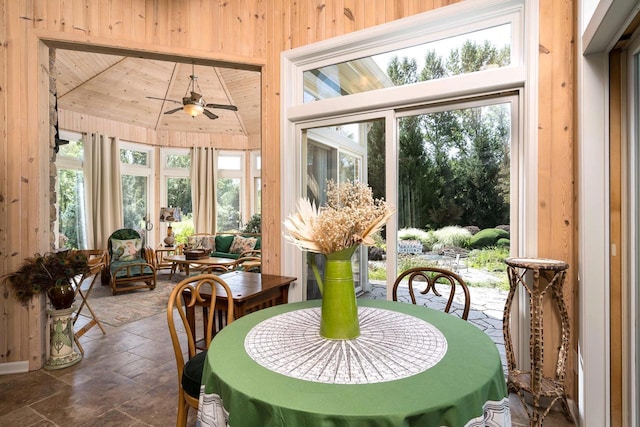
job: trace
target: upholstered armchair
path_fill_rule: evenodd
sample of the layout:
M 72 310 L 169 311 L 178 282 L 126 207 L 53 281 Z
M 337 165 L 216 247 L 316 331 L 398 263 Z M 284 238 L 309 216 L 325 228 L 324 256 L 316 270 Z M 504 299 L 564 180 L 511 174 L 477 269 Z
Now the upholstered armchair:
M 143 288 L 155 289 L 156 284 L 156 277 L 155 258 L 152 249 L 142 247 L 143 242 L 139 233 L 132 229 L 118 229 L 111 234 L 108 240 L 108 265 L 109 281 L 113 294 L 120 292 Z

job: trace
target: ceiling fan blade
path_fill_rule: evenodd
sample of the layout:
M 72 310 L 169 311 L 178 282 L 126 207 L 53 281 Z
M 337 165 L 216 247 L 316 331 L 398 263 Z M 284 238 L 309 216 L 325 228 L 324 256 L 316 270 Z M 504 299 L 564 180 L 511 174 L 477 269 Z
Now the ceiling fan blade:
M 161 98 L 148 96 L 145 98 L 158 100 L 170 102 L 181 104 L 183 103 L 175 100 L 174 100 L 163 98 Z
M 172 114 L 183 109 L 183 107 L 177 107 L 179 108 L 175 108 L 175 109 L 164 112 L 164 114 Z
M 207 116 L 208 118 L 213 120 L 218 118 L 219 116 L 211 112 L 206 109 L 204 109 L 203 112 L 203 114 Z
M 209 108 L 213 108 L 224 109 L 233 111 L 237 111 L 239 109 L 234 105 L 214 104 L 206 104 L 206 107 Z

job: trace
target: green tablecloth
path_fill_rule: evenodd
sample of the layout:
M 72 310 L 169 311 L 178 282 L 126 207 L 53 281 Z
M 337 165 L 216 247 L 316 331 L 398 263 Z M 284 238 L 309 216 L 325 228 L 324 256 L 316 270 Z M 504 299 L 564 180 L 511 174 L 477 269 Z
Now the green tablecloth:
M 213 408 L 208 408 L 219 394 L 229 415 L 229 426 L 236 427 L 275 426 L 288 427 L 317 426 L 381 427 L 386 426 L 421 426 L 509 425 L 510 421 L 507 390 L 499 355 L 494 343 L 477 327 L 452 315 L 410 304 L 377 300 L 359 300 L 358 304 L 401 312 L 423 319 L 440 330 L 447 340 L 447 350 L 443 359 L 430 369 L 407 378 L 370 384 L 329 384 L 300 380 L 270 371 L 252 360 L 245 350 L 245 337 L 253 327 L 262 321 L 287 311 L 317 306 L 321 302 L 317 300 L 276 306 L 244 316 L 222 330 L 215 338 L 209 350 L 204 370 L 199 419 L 202 425 L 208 425 Z

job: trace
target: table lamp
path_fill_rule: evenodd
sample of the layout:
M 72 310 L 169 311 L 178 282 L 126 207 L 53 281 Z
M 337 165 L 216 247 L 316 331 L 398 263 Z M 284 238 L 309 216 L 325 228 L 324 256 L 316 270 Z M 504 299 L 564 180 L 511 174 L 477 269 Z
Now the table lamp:
M 173 234 L 173 230 L 172 223 L 181 221 L 180 208 L 169 207 L 167 208 L 161 208 L 160 222 L 168 222 L 167 235 L 164 239 L 165 246 L 170 247 L 174 246 L 175 242 L 175 238 Z

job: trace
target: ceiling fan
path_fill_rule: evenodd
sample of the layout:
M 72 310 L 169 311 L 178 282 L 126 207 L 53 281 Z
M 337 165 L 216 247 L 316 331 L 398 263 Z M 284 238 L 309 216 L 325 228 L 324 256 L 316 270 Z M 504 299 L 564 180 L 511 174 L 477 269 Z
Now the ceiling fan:
M 217 119 L 219 116 L 211 112 L 206 108 L 219 109 L 224 109 L 232 111 L 237 111 L 238 109 L 235 105 L 217 104 L 207 103 L 200 93 L 202 91 L 197 81 L 197 77 L 194 71 L 194 64 L 192 64 L 192 73 L 190 76 L 190 82 L 183 98 L 182 97 L 182 102 L 170 99 L 147 96 L 147 98 L 182 104 L 182 106 L 168 111 L 165 111 L 164 114 L 172 114 L 178 111 L 183 110 L 192 117 L 194 118 L 202 113 L 210 119 Z M 199 92 L 196 92 L 196 85 L 198 90 Z

